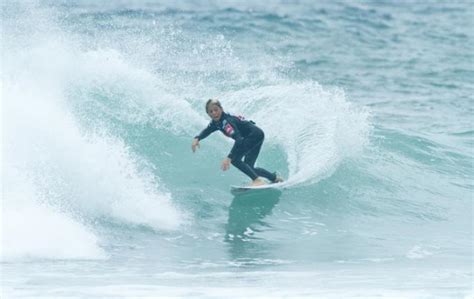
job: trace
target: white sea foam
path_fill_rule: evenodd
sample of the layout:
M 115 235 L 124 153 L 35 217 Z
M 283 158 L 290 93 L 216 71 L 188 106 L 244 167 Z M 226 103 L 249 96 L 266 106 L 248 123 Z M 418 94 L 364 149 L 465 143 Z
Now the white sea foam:
M 35 184 L 11 167 L 7 172 L 8 176 L 1 178 L 5 185 L 3 194 L 2 213 L 2 260 L 13 260 L 21 258 L 38 258 L 71 259 L 69 258 L 90 259 L 106 258 L 105 252 L 99 246 L 98 238 L 90 229 L 68 215 L 49 205 L 37 196 L 42 193 L 35 190 Z
M 2 151 L 2 179 L 4 192 L 2 209 L 4 237 L 2 243 L 4 258 L 25 256 L 55 258 L 77 257 L 82 258 L 95 258 L 103 256 L 94 230 L 86 224 L 94 219 L 105 218 L 124 223 L 145 225 L 157 230 L 175 229 L 183 222 L 184 216 L 171 202 L 171 196 L 154 176 L 140 168 L 137 158 L 132 155 L 121 139 L 105 133 L 89 133 L 80 126 L 71 111 L 65 96 L 68 90 L 77 79 L 91 71 L 88 67 L 97 62 L 90 54 L 69 46 L 67 42 L 56 37 L 52 38 L 46 33 L 33 35 L 27 42 L 22 35 L 9 36 L 8 43 L 3 50 L 9 60 L 3 60 L 2 83 L 3 136 Z M 122 65 L 112 58 L 109 67 L 101 67 L 110 72 Z M 77 240 L 69 242 L 70 237 Z

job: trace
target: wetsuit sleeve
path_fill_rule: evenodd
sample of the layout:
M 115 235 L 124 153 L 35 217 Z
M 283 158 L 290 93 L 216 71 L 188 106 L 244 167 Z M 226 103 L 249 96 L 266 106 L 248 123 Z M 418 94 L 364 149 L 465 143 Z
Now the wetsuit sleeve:
M 238 128 L 237 123 L 237 122 L 241 121 L 239 120 L 234 117 L 230 117 L 229 116 L 228 121 L 232 126 L 234 130 L 234 131 L 231 137 L 235 140 L 234 144 L 230 152 L 227 157 L 232 160 L 236 153 L 237 153 L 242 149 L 244 141 L 244 139 L 241 133 Z
M 201 140 L 209 136 L 209 135 L 217 130 L 217 128 L 213 122 L 208 123 L 210 124 L 198 135 L 194 137 L 198 139 L 199 140 Z

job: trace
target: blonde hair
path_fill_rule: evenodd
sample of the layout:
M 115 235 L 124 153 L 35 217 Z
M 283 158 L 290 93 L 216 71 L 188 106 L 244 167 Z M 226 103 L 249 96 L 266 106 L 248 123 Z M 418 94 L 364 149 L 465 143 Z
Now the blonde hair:
M 213 98 L 209 99 L 206 103 L 205 108 L 207 114 L 208 110 L 208 109 L 210 105 L 215 105 L 222 109 L 223 109 L 221 104 L 219 100 L 215 99 L 211 99 Z

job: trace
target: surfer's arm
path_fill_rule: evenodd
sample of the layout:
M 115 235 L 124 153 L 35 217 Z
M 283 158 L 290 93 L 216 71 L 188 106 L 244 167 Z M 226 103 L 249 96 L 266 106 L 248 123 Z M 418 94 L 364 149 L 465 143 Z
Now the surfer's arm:
M 194 138 L 192 144 L 192 149 L 193 153 L 197 150 L 195 149 L 200 147 L 199 140 L 200 139 Z
M 199 142 L 201 140 L 205 138 L 217 130 L 217 127 L 211 122 L 200 134 L 194 137 L 192 144 L 192 151 L 195 152 L 196 148 L 200 147 Z
M 202 140 L 207 137 L 212 133 L 216 131 L 218 129 L 216 125 L 212 122 L 198 135 L 194 137 L 195 141 L 197 139 L 198 141 Z

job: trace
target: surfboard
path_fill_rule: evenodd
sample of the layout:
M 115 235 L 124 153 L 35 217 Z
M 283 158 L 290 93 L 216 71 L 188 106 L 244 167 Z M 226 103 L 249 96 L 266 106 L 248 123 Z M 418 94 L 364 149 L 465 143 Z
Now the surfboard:
M 237 195 L 250 193 L 255 192 L 263 192 L 266 190 L 281 190 L 284 185 L 283 181 L 282 183 L 267 184 L 259 186 L 238 186 L 234 185 L 230 186 L 231 192 L 233 195 Z

